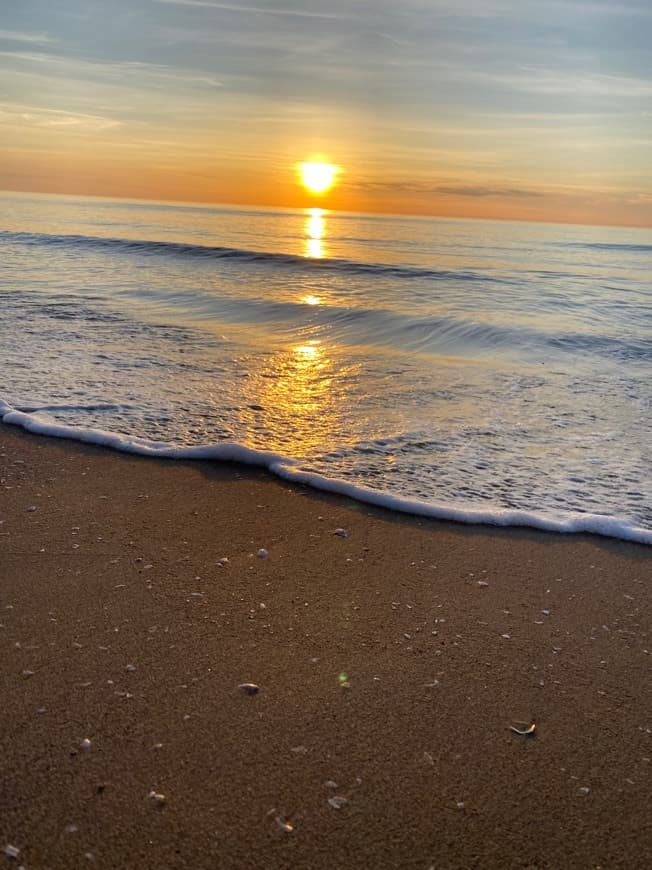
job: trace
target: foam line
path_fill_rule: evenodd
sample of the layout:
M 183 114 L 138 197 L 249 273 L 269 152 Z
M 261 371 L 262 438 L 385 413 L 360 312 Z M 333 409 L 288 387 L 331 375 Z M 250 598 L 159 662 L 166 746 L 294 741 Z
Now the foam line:
M 0 419 L 6 424 L 14 425 L 36 434 L 69 439 L 99 445 L 123 452 L 152 457 L 189 460 L 231 461 L 264 467 L 273 474 L 292 483 L 308 485 L 316 489 L 340 495 L 383 508 L 404 513 L 467 524 L 476 524 L 508 527 L 523 526 L 556 533 L 589 533 L 652 546 L 652 530 L 636 526 L 616 517 L 585 513 L 561 513 L 555 518 L 529 511 L 500 509 L 467 509 L 406 499 L 359 486 L 338 478 L 329 478 L 297 468 L 295 461 L 271 451 L 260 451 L 232 442 L 191 447 L 175 447 L 163 442 L 147 440 L 99 429 L 75 427 L 58 423 L 44 415 L 18 411 L 0 399 Z

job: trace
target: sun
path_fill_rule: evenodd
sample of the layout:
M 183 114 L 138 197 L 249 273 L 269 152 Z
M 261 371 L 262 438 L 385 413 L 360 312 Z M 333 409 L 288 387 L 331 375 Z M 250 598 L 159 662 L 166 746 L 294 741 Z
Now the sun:
M 316 194 L 320 194 L 329 190 L 334 184 L 340 168 L 333 164 L 318 162 L 303 162 L 298 165 L 299 176 L 301 184 L 310 192 Z

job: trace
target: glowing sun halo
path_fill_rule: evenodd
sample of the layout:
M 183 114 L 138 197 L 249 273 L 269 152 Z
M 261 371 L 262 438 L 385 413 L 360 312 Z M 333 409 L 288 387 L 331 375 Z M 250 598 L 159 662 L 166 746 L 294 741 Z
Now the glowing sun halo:
M 299 175 L 301 183 L 310 193 L 319 194 L 324 193 L 332 187 L 338 174 L 339 168 L 333 164 L 316 162 L 305 162 L 298 165 Z

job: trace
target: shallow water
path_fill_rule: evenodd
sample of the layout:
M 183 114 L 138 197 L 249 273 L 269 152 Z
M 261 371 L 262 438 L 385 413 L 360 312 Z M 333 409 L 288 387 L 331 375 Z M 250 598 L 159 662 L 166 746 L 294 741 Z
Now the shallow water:
M 301 474 L 312 483 L 422 513 L 566 529 L 587 528 L 652 542 L 652 379 L 652 232 L 644 230 L 241 209 L 6 194 L 2 195 L 0 304 L 2 313 L 0 393 L 6 419 L 54 433 L 73 426 L 73 434 L 145 451 L 219 446 L 210 455 L 238 455 L 236 444 L 262 453 L 246 454 L 288 476 Z

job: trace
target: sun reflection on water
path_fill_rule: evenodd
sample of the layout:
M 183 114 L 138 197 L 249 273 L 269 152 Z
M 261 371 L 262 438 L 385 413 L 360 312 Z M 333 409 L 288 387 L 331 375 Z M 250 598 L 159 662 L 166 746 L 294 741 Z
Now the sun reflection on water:
M 320 259 L 327 256 L 324 245 L 324 240 L 326 229 L 325 210 L 318 208 L 312 208 L 307 210 L 307 215 L 304 227 L 305 236 L 304 243 L 305 247 L 304 256 L 315 259 Z
M 302 456 L 322 447 L 329 442 L 333 427 L 340 414 L 338 398 L 332 387 L 337 368 L 326 347 L 318 340 L 305 339 L 301 342 L 280 349 L 267 357 L 265 365 L 249 383 L 248 396 L 249 407 L 264 409 L 264 414 L 252 415 L 248 439 L 257 448 L 259 438 L 262 445 L 273 444 L 275 449 L 293 456 Z

